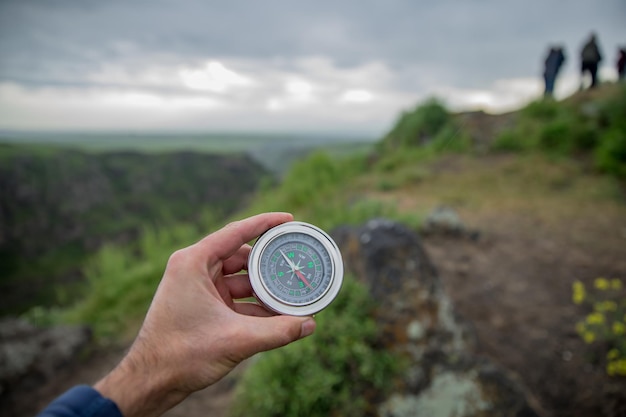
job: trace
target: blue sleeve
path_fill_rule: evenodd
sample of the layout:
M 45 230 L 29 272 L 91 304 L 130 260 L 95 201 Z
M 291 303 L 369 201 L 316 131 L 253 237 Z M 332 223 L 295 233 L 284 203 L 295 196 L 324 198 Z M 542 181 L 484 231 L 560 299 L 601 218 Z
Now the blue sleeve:
M 57 398 L 44 409 L 37 417 L 123 417 L 120 411 L 115 403 L 109 399 L 104 397 L 97 391 L 91 387 L 86 385 L 80 385 L 72 388 Z

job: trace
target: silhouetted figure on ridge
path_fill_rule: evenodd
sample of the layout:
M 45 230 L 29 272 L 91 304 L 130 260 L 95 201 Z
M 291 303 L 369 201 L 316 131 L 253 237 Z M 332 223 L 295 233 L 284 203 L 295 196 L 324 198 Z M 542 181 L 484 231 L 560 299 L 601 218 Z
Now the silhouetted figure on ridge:
M 554 87 L 557 76 L 560 69 L 565 60 L 565 56 L 562 47 L 553 46 L 550 49 L 544 63 L 544 76 L 545 86 L 544 97 L 551 97 L 553 94 Z
M 626 64 L 626 48 L 620 48 L 618 51 L 618 58 L 616 63 L 618 75 L 618 80 L 623 81 L 626 77 L 626 72 L 625 68 Z
M 598 64 L 603 59 L 597 43 L 596 33 L 591 33 L 590 37 L 581 50 L 581 76 L 584 80 L 585 73 L 589 71 L 591 78 L 591 84 L 590 88 L 596 87 L 597 83 L 597 76 Z M 583 85 L 581 81 L 581 89 Z

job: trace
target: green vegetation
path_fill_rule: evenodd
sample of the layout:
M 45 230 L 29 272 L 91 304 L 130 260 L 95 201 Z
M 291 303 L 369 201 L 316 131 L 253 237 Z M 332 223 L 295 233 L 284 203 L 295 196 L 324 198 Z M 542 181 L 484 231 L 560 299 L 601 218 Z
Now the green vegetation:
M 621 279 L 596 278 L 591 288 L 587 289 L 581 281 L 574 282 L 572 289 L 572 299 L 575 304 L 585 306 L 590 311 L 584 319 L 576 324 L 577 333 L 588 344 L 598 344 L 606 358 L 606 373 L 611 376 L 626 376 L 626 299 L 624 295 L 624 287 Z
M 389 382 L 400 367 L 397 359 L 380 347 L 377 327 L 371 317 L 375 302 L 369 297 L 366 289 L 348 276 L 339 297 L 325 310 L 316 317 L 318 325 L 314 336 L 279 350 L 263 353 L 245 375 L 237 389 L 233 416 L 255 415 L 260 417 L 281 416 L 326 416 L 330 415 L 353 416 L 367 415 L 368 405 L 390 388 Z
M 315 224 L 324 229 L 329 230 L 341 225 L 353 225 L 360 224 L 374 217 L 384 217 L 401 220 L 417 228 L 421 222 L 421 215 L 414 213 L 400 213 L 393 202 L 385 202 L 368 197 L 355 183 L 367 172 L 367 157 L 362 155 L 343 158 L 334 158 L 324 152 L 317 152 L 300 161 L 296 162 L 277 187 L 259 194 L 242 216 L 267 211 L 290 211 L 299 219 Z
M 544 100 L 533 102 L 520 111 L 518 122 L 514 128 L 503 132 L 492 144 L 492 150 L 521 152 L 538 151 L 557 157 L 577 157 L 590 155 L 594 166 L 601 171 L 621 179 L 626 179 L 626 105 L 626 86 L 617 87 L 606 97 L 592 101 L 582 101 L 572 100 L 564 102 L 558 102 L 551 100 Z
M 430 99 L 423 104 L 419 105 L 412 111 L 403 113 L 392 129 L 380 143 L 379 149 L 380 153 L 387 153 L 391 150 L 403 150 L 420 147 L 428 153 L 446 151 L 455 151 L 460 152 L 467 151 L 470 147 L 469 139 L 454 121 L 451 114 L 447 110 L 442 103 L 435 99 Z
M 71 298 L 72 284 L 79 281 L 78 272 L 88 257 L 102 244 L 115 242 L 122 244 L 136 239 L 143 227 L 168 227 L 179 222 L 199 223 L 205 210 L 222 217 L 239 208 L 255 189 L 266 171 L 248 157 L 241 155 L 211 155 L 180 153 L 150 155 L 127 152 L 93 154 L 60 148 L 10 145 L 0 146 L 0 213 L 0 227 L 2 234 L 0 241 L 0 285 L 7 298 L 0 306 L 0 314 L 20 313 L 35 303 L 44 305 L 58 302 L 57 288 L 62 286 L 66 298 Z
M 203 219 L 200 226 L 181 224 L 172 227 L 156 229 L 148 227 L 144 228 L 138 241 L 124 246 L 108 244 L 99 250 L 85 265 L 86 282 L 83 283 L 82 297 L 70 307 L 45 308 L 36 307 L 27 312 L 25 316 L 37 324 L 46 325 L 62 323 L 77 324 L 89 323 L 97 340 L 104 342 L 120 340 L 132 335 L 138 323 L 145 314 L 163 273 L 167 260 L 174 250 L 188 245 L 200 239 L 207 230 L 215 230 L 220 223 L 208 213 Z

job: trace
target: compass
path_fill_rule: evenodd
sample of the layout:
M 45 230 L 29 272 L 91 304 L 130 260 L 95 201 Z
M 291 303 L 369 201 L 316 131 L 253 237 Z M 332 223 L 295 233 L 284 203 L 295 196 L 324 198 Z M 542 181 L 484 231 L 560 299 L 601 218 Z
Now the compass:
M 300 316 L 315 314 L 329 305 L 337 295 L 343 282 L 343 261 L 338 247 L 329 235 L 317 227 L 307 223 L 293 221 L 276 226 L 260 236 L 250 252 L 248 263 L 248 271 L 252 287 L 257 298 L 262 304 L 277 313 Z

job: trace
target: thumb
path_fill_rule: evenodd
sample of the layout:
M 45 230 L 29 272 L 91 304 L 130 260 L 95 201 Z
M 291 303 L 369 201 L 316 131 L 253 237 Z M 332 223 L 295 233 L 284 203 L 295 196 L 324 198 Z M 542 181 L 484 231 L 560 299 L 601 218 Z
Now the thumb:
M 284 316 L 260 317 L 247 317 L 246 324 L 246 332 L 247 336 L 241 340 L 241 350 L 248 357 L 256 353 L 273 349 L 283 346 L 312 334 L 315 330 L 316 324 L 312 317 L 299 317 L 282 315 Z

